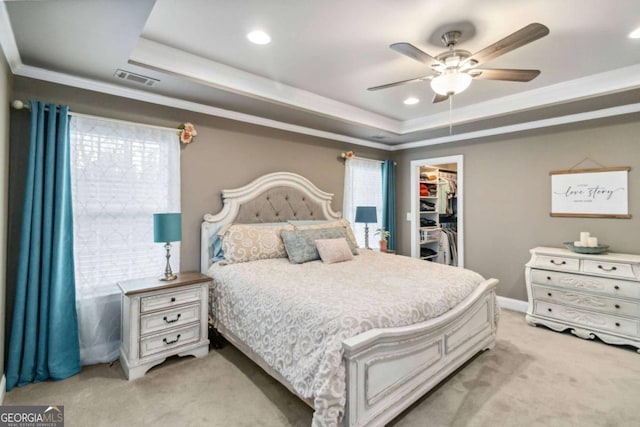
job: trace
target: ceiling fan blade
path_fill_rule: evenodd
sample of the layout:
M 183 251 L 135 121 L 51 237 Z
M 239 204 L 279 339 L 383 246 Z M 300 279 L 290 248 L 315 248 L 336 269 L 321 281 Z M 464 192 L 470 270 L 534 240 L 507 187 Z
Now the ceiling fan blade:
M 480 51 L 476 53 L 466 60 L 466 62 L 473 60 L 480 64 L 488 61 L 541 38 L 549 34 L 549 29 L 544 25 L 537 23 L 532 23 L 515 32 L 495 43 L 486 47 Z
M 427 65 L 430 65 L 434 63 L 442 63 L 435 58 L 409 43 L 397 43 L 389 45 L 391 49 L 399 53 L 409 57 L 417 61 Z
M 436 93 L 434 96 L 432 103 L 438 103 L 447 100 L 449 97 L 449 95 L 441 95 Z
M 519 82 L 527 82 L 532 80 L 540 74 L 540 70 L 507 69 L 491 69 L 475 68 L 468 72 L 474 79 L 485 80 L 499 80 Z
M 392 83 L 373 87 L 368 88 L 367 90 L 371 91 L 375 91 L 388 88 L 406 84 L 416 82 L 432 79 L 432 76 L 423 76 L 425 77 L 416 78 Z

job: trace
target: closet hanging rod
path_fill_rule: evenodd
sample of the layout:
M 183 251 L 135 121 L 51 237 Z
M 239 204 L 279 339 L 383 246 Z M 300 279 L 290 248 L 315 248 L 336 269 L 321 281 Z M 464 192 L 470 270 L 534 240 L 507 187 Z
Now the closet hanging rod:
M 178 130 L 177 128 L 173 128 L 137 122 L 116 119 L 86 114 L 69 111 L 69 116 L 82 117 L 109 122 L 118 123 L 141 126 L 162 130 L 177 132 Z M 30 105 L 18 99 L 11 102 L 11 106 L 15 109 L 20 110 L 24 109 L 26 110 L 30 110 Z

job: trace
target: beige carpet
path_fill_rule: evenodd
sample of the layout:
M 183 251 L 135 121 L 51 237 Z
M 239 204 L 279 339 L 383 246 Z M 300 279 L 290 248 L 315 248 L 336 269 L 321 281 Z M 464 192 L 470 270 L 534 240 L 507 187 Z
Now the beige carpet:
M 428 426 L 640 426 L 640 355 L 626 347 L 611 346 L 527 325 L 521 313 L 502 311 L 496 348 L 481 354 L 392 422 L 395 427 Z M 66 426 L 310 426 L 312 410 L 269 377 L 231 346 L 227 345 L 222 351 L 212 350 L 207 357 L 200 359 L 190 357 L 172 359 L 148 372 L 144 378 L 133 382 L 126 381 L 118 363 L 84 368 L 80 374 L 65 381 L 36 384 L 12 390 L 5 398 L 5 404 L 60 404 L 65 406 Z

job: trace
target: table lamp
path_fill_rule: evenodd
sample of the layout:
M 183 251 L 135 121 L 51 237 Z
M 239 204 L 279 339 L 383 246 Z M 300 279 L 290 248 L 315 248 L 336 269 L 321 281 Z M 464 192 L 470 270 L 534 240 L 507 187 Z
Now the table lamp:
M 165 243 L 166 255 L 166 264 L 164 276 L 159 280 L 168 281 L 174 280 L 178 277 L 173 274 L 170 265 L 170 254 L 171 242 L 180 241 L 181 239 L 181 213 L 157 213 L 153 215 L 154 219 L 154 242 Z
M 369 230 L 368 225 L 370 223 L 377 223 L 377 214 L 375 206 L 360 206 L 356 208 L 355 223 L 365 223 L 365 249 L 371 249 L 369 246 L 369 238 L 368 234 Z

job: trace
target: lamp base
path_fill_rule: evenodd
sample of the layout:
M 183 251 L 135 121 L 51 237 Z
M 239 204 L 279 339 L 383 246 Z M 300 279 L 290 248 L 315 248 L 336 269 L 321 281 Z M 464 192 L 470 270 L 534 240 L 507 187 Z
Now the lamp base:
M 177 279 L 177 275 L 173 274 L 169 261 L 170 257 L 170 250 L 171 246 L 170 242 L 165 243 L 166 257 L 166 265 L 165 269 L 164 276 L 159 279 L 159 280 L 164 281 L 171 281 Z

